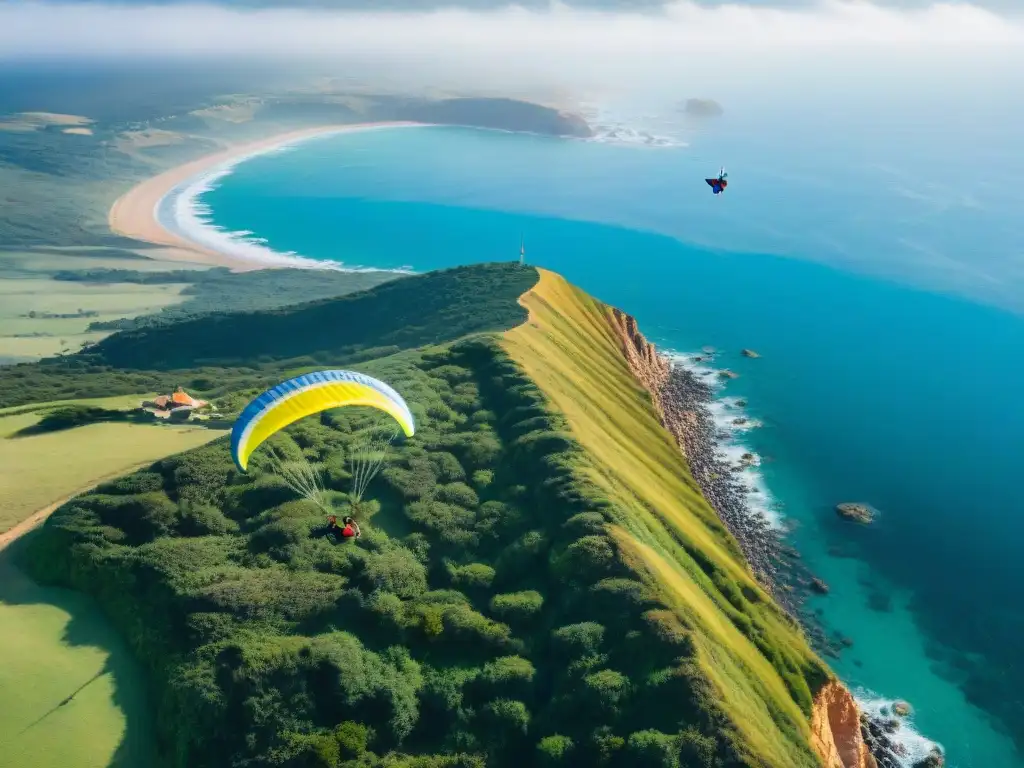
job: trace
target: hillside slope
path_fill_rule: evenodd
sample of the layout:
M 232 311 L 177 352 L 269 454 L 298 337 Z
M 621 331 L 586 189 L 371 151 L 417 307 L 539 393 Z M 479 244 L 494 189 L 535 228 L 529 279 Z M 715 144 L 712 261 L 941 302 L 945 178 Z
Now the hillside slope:
M 537 281 L 537 273 L 503 262 L 397 278 L 367 290 L 335 298 L 304 303 L 273 310 L 227 312 L 120 331 L 81 353 L 0 368 L 0 408 L 40 402 L 172 389 L 180 384 L 206 399 L 280 379 L 282 372 L 301 367 L 343 366 L 426 344 L 448 342 L 473 333 L 506 330 L 524 321 L 526 312 L 515 301 Z M 253 281 L 246 275 L 229 275 L 229 285 Z
M 540 283 L 522 299 L 530 314 L 528 323 L 506 333 L 503 346 L 567 420 L 585 455 L 574 469 L 601 490 L 608 500 L 609 530 L 623 557 L 663 599 L 696 638 L 700 668 L 713 685 L 725 713 L 738 732 L 737 742 L 752 764 L 787 766 L 816 764 L 808 748 L 810 734 L 806 718 L 827 674 L 808 646 L 797 626 L 774 605 L 744 565 L 738 546 L 698 491 L 679 449 L 661 423 L 655 406 L 625 354 L 632 340 L 622 332 L 621 313 L 589 297 L 553 273 L 542 271 Z
M 225 440 L 168 459 L 69 502 L 52 517 L 32 546 L 27 564 L 36 578 L 90 592 L 120 629 L 152 678 L 164 763 L 169 766 L 518 766 L 524 764 L 712 768 L 851 768 L 865 764 L 852 702 L 810 651 L 798 627 L 775 606 L 744 565 L 739 547 L 704 501 L 637 374 L 657 375 L 657 360 L 625 327 L 623 316 L 549 273 L 491 265 L 459 271 L 464 289 L 487 279 L 494 291 L 476 299 L 482 317 L 508 317 L 511 288 L 530 319 L 509 331 L 405 351 L 354 366 L 391 383 L 406 396 L 417 418 L 416 437 L 393 447 L 384 470 L 358 503 L 349 496 L 352 448 L 379 421 L 355 408 L 301 421 L 273 439 L 280 451 L 318 466 L 337 514 L 355 513 L 365 532 L 358 545 L 326 539 L 322 511 L 294 494 L 263 459 L 246 476 L 234 469 Z M 229 316 L 183 331 L 180 324 L 112 342 L 106 359 L 183 366 L 185 353 L 150 348 L 145 339 L 204 337 L 194 362 L 230 339 L 229 327 L 253 327 Z M 412 295 L 414 286 L 437 287 L 427 278 L 383 285 L 372 293 L 401 288 L 410 308 L 380 322 L 380 338 L 361 326 L 332 325 L 332 349 L 432 338 L 411 307 L 433 307 L 433 297 Z M 243 365 L 253 356 L 277 356 L 319 348 L 318 326 L 302 337 L 292 313 L 261 313 L 258 330 L 230 350 Z M 310 305 L 311 317 L 337 316 L 352 298 Z M 469 300 L 453 287 L 445 298 L 463 309 Z M 457 311 L 441 313 L 462 329 Z

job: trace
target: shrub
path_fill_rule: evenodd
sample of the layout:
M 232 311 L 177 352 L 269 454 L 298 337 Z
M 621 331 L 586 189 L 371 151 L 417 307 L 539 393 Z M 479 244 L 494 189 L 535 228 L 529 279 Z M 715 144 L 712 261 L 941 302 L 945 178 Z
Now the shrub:
M 179 502 L 180 521 L 178 527 L 181 535 L 188 536 L 222 535 L 237 532 L 239 527 L 237 523 L 224 516 L 222 512 L 214 506 L 201 504 L 191 504 L 187 502 Z
M 494 568 L 481 563 L 472 563 L 462 566 L 448 565 L 448 572 L 453 585 L 468 589 L 485 589 L 491 586 L 496 574 Z
M 134 473 L 103 484 L 97 488 L 96 493 L 114 495 L 131 495 L 163 490 L 164 477 L 156 472 L 147 470 Z
M 530 661 L 518 656 L 504 656 L 486 664 L 480 674 L 479 680 L 480 684 L 490 691 L 491 696 L 506 696 L 518 699 L 524 699 L 529 695 L 531 685 L 536 673 L 534 666 Z
M 27 432 L 49 432 L 70 429 L 88 424 L 123 419 L 126 415 L 122 412 L 93 406 L 79 405 L 69 405 L 56 408 L 47 413 L 32 427 Z
M 450 605 L 442 612 L 446 636 L 450 633 L 453 638 L 461 642 L 468 649 L 483 651 L 490 649 L 500 649 L 513 646 L 508 625 L 493 621 L 465 605 Z
M 701 734 L 698 730 L 692 727 L 688 727 L 679 734 L 679 749 L 682 768 L 715 768 L 719 764 L 716 756 L 718 749 L 718 744 L 714 737 Z
M 395 547 L 386 551 L 371 553 L 366 558 L 362 579 L 370 589 L 379 589 L 393 593 L 403 598 L 412 598 L 424 593 L 427 589 L 426 570 L 410 551 L 400 547 Z
M 494 473 L 490 470 L 476 470 L 472 476 L 472 484 L 479 490 L 484 490 L 492 485 L 494 478 Z
M 418 501 L 405 506 L 406 517 L 413 522 L 433 531 L 442 532 L 447 529 L 471 526 L 475 519 L 473 513 L 461 507 L 437 501 Z
M 584 688 L 584 695 L 592 707 L 606 717 L 614 715 L 629 694 L 630 688 L 629 680 L 622 674 L 612 669 L 604 669 L 585 676 L 583 680 Z
M 626 754 L 630 765 L 639 768 L 679 768 L 678 749 L 678 743 L 676 738 L 655 730 L 644 730 L 633 733 L 628 737 Z
M 537 746 L 539 766 L 549 766 L 570 765 L 570 757 L 573 747 L 573 741 L 566 736 L 555 734 L 541 739 Z
M 541 611 L 544 601 L 543 597 L 539 592 L 532 590 L 498 595 L 491 598 L 490 607 L 492 612 L 506 620 L 516 622 L 529 620 Z
M 577 657 L 599 652 L 605 632 L 604 626 L 594 622 L 584 622 L 561 627 L 555 630 L 552 635 L 556 650 L 568 657 Z
M 457 482 L 439 486 L 436 491 L 436 498 L 440 501 L 450 503 L 468 509 L 475 509 L 479 504 L 479 499 L 476 493 L 473 489 L 461 482 Z
M 604 533 L 606 522 L 603 516 L 597 512 L 583 512 L 570 517 L 563 525 L 563 529 L 573 536 L 578 537 L 590 535 L 598 535 Z
M 441 482 L 450 483 L 461 481 L 465 479 L 465 472 L 458 460 L 454 455 L 446 452 L 437 452 L 430 454 L 429 460 L 437 477 Z
M 492 738 L 499 746 L 518 739 L 526 735 L 530 720 L 530 714 L 525 704 L 521 701 L 506 699 L 497 699 L 485 705 L 482 711 L 482 715 L 487 732 L 489 742 Z

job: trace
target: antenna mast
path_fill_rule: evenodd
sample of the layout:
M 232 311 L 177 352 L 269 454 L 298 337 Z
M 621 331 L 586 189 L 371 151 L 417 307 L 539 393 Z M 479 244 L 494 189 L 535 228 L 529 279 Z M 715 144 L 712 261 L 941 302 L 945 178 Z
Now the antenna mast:
M 519 260 L 519 264 L 520 266 L 524 265 L 525 261 L 525 256 L 524 239 L 521 234 L 521 244 Z

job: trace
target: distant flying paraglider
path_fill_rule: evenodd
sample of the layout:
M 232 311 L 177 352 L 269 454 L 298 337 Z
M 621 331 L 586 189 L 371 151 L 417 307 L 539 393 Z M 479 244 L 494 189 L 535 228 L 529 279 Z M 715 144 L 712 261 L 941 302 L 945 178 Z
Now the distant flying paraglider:
M 349 460 L 352 466 L 352 500 L 359 501 L 367 486 L 383 465 L 392 442 L 400 430 L 408 437 L 414 436 L 415 428 L 414 418 L 405 400 L 387 384 L 364 374 L 343 370 L 327 370 L 302 375 L 283 382 L 267 390 L 251 401 L 241 413 L 232 430 L 231 441 L 231 455 L 237 467 L 243 472 L 247 472 L 250 456 L 262 443 L 292 423 L 308 416 L 336 408 L 359 406 L 374 408 L 390 416 L 398 427 L 383 434 L 377 429 L 367 430 L 349 450 Z M 326 500 L 319 470 L 306 460 L 285 460 L 272 450 L 269 465 L 293 491 L 330 513 L 331 509 Z
M 722 168 L 717 178 L 706 178 L 705 181 L 712 189 L 713 195 L 718 195 L 725 191 L 725 190 L 728 185 L 727 174 L 723 168 Z

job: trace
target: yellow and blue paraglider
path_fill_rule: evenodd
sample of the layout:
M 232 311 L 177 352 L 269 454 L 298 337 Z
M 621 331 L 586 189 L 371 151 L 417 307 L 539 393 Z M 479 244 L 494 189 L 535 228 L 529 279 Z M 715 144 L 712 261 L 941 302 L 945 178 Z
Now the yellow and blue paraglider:
M 361 373 L 344 370 L 329 370 L 305 374 L 288 380 L 269 389 L 250 402 L 240 415 L 232 430 L 231 441 L 231 455 L 239 469 L 246 472 L 249 458 L 259 445 L 277 432 L 299 419 L 329 409 L 352 406 L 367 406 L 383 411 L 393 418 L 407 437 L 411 437 L 415 431 L 414 419 L 406 402 L 396 391 L 383 382 Z

